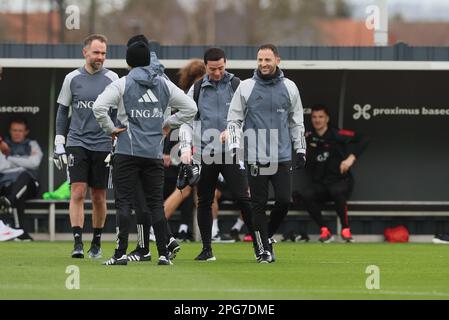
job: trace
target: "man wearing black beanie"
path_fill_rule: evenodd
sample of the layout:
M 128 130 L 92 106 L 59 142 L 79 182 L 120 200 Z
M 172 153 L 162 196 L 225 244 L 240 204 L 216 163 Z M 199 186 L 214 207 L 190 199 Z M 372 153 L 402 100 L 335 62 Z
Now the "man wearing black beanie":
M 149 247 L 150 228 L 152 224 L 151 220 L 147 220 L 150 215 L 147 208 L 144 194 L 142 188 L 138 187 L 136 194 L 135 204 L 134 208 L 136 213 L 138 240 L 136 249 L 128 254 L 128 261 L 151 261 L 151 254 Z M 144 35 L 140 34 L 132 37 L 128 40 L 127 45 L 126 61 L 130 68 L 150 65 L 150 70 L 154 71 L 155 73 L 168 79 L 163 72 L 164 72 L 164 67 L 160 63 L 155 53 L 150 51 L 149 46 L 149 41 Z M 175 238 L 174 238 L 167 221 L 166 225 L 168 241 L 167 245 L 169 253 L 169 257 L 171 260 L 175 258 L 180 249 L 179 245 Z
M 151 63 L 149 47 L 142 41 L 138 41 L 130 44 L 127 51 L 127 62 L 132 68 L 128 75 L 117 80 L 107 87 L 94 103 L 93 110 L 95 117 L 100 126 L 106 133 L 117 137 L 117 145 L 113 162 L 114 170 L 113 179 L 115 190 L 116 216 L 118 233 L 117 246 L 112 258 L 103 264 L 108 265 L 126 265 L 128 261 L 127 253 L 130 217 L 134 199 L 139 188 L 143 189 L 146 203 L 150 212 L 156 237 L 156 242 L 159 255 L 158 265 L 171 265 L 167 245 L 167 235 L 166 222 L 163 206 L 163 193 L 164 171 L 162 156 L 163 150 L 162 139 L 171 129 L 193 120 L 197 110 L 195 103 L 180 89 L 170 81 L 154 72 L 149 64 Z M 109 108 L 117 109 L 117 119 L 123 127 L 117 128 L 109 116 Z M 168 107 L 179 111 L 168 117 L 165 112 Z
M 149 48 L 147 44 L 141 40 L 133 42 L 128 46 L 126 54 L 126 61 L 128 65 L 132 68 L 139 67 L 149 66 L 151 61 Z
M 136 42 L 140 41 L 144 42 L 148 47 L 149 45 L 149 41 L 146 37 L 145 35 L 141 34 L 137 35 L 136 35 L 130 38 L 127 43 L 127 47 L 128 47 L 132 44 Z

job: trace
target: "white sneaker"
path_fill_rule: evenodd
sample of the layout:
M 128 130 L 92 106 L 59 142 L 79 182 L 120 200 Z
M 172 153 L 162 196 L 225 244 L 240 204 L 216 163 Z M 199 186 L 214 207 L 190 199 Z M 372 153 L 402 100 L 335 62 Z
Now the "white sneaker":
M 18 237 L 24 233 L 25 232 L 21 229 L 15 229 L 11 228 L 8 226 L 4 225 L 4 224 L 0 219 L 0 241 L 6 241 L 11 240 Z

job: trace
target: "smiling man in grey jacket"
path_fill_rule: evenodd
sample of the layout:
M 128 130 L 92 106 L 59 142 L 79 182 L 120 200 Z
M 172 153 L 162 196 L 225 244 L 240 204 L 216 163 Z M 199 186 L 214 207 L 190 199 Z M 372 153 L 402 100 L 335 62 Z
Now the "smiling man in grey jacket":
M 101 128 L 108 134 L 117 136 L 117 144 L 113 161 L 114 168 L 113 179 L 115 190 L 116 214 L 118 234 L 118 244 L 113 257 L 103 264 L 108 265 L 127 265 L 126 251 L 128 246 L 130 216 L 138 184 L 142 185 L 147 203 L 151 213 L 159 256 L 159 265 L 168 265 L 172 264 L 168 256 L 167 244 L 167 231 L 164 223 L 156 223 L 165 219 L 163 207 L 163 184 L 164 180 L 163 153 L 163 137 L 172 129 L 192 120 L 196 113 L 197 109 L 193 100 L 171 82 L 163 77 L 157 75 L 150 67 L 150 51 L 146 43 L 139 40 L 128 47 L 126 60 L 131 69 L 129 74 L 110 84 L 94 103 L 93 112 Z M 108 114 L 109 108 L 117 109 L 117 120 L 121 123 L 121 127 L 116 127 Z M 178 110 L 175 114 L 165 117 L 168 106 Z
M 245 158 L 250 170 L 249 182 L 254 216 L 254 227 L 258 249 L 257 259 L 261 263 L 267 263 L 274 262 L 272 243 L 276 242 L 272 238 L 288 211 L 291 197 L 291 166 L 292 144 L 296 154 L 296 169 L 304 168 L 306 145 L 304 137 L 303 110 L 298 88 L 291 80 L 287 79 L 279 68 L 280 58 L 277 48 L 271 44 L 260 46 L 257 56 L 258 67 L 255 72 L 253 77 L 242 82 L 234 95 L 229 108 L 227 134 L 230 148 L 239 148 L 243 128 Z M 273 186 L 275 197 L 275 204 L 270 216 L 270 220 L 268 225 L 265 211 L 268 198 L 268 186 L 270 181 Z

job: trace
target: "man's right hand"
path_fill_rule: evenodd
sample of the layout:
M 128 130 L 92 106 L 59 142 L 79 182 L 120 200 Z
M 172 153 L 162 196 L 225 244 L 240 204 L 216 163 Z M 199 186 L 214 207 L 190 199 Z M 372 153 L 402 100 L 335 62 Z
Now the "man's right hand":
M 67 165 L 67 157 L 66 152 L 64 146 L 64 144 L 56 144 L 55 146 L 53 160 L 55 164 L 55 165 L 60 171 L 63 167 L 63 165 Z

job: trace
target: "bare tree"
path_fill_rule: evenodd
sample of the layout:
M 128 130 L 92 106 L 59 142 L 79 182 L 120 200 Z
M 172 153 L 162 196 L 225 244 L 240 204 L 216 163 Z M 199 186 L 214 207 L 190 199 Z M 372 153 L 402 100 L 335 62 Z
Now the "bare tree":
M 89 20 L 89 34 L 93 34 L 95 31 L 95 25 L 97 9 L 97 1 L 95 0 L 90 0 Z
M 54 0 L 56 3 L 59 16 L 59 25 L 60 23 L 59 32 L 59 43 L 64 43 L 65 41 L 65 18 L 66 4 L 66 0 Z

